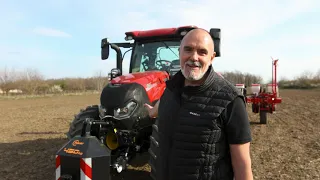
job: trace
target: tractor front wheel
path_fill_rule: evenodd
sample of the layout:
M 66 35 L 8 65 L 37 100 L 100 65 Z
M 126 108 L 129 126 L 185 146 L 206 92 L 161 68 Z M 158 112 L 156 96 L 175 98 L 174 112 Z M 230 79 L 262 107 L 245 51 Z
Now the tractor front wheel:
M 99 109 L 98 105 L 93 105 L 91 106 L 87 106 L 84 110 L 80 110 L 80 112 L 76 115 L 75 116 L 73 120 L 70 124 L 69 131 L 67 132 L 67 136 L 69 140 L 76 136 L 81 135 L 83 124 L 85 122 L 86 118 L 91 118 L 98 119 L 99 117 Z
M 155 122 L 152 126 L 152 135 L 150 137 L 150 146 L 149 151 L 148 149 L 150 155 L 149 164 L 151 167 L 151 171 L 150 175 L 153 180 L 156 180 L 156 168 L 157 160 L 159 153 L 159 138 L 158 125 L 158 121 L 157 118 Z

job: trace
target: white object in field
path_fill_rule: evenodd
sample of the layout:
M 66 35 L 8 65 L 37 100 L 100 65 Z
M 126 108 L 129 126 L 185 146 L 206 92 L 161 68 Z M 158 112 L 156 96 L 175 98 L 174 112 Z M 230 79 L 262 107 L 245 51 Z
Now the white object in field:
M 252 84 L 251 86 L 251 90 L 253 94 L 258 95 L 260 91 L 261 86 L 259 85 L 261 84 Z
M 267 87 L 267 92 L 269 93 L 273 93 L 273 89 L 272 85 L 274 84 L 268 84 Z M 276 85 L 276 90 L 277 96 L 279 96 L 279 92 L 278 85 Z
M 243 88 L 244 90 L 245 86 L 244 84 L 236 84 L 235 87 L 240 90 L 241 93 L 243 93 Z

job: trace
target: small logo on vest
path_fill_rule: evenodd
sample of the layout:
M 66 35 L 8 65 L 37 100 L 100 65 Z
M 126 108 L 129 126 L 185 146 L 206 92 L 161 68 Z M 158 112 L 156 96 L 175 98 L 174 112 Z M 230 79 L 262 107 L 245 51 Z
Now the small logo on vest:
M 200 116 L 200 114 L 193 112 L 189 112 L 190 114 L 196 116 Z

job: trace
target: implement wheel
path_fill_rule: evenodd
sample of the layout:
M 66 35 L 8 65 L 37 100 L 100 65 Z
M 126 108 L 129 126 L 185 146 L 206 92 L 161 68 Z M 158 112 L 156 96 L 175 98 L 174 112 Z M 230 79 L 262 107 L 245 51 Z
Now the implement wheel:
M 260 124 L 267 124 L 267 111 L 261 111 L 259 112 L 260 118 Z

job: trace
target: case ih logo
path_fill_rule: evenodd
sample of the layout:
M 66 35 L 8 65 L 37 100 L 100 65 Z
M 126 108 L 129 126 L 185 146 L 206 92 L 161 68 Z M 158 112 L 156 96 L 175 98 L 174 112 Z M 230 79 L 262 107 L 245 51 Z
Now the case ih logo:
M 74 141 L 73 141 L 72 145 L 75 146 L 79 145 L 83 145 L 85 143 L 78 141 L 80 140 L 76 140 Z

